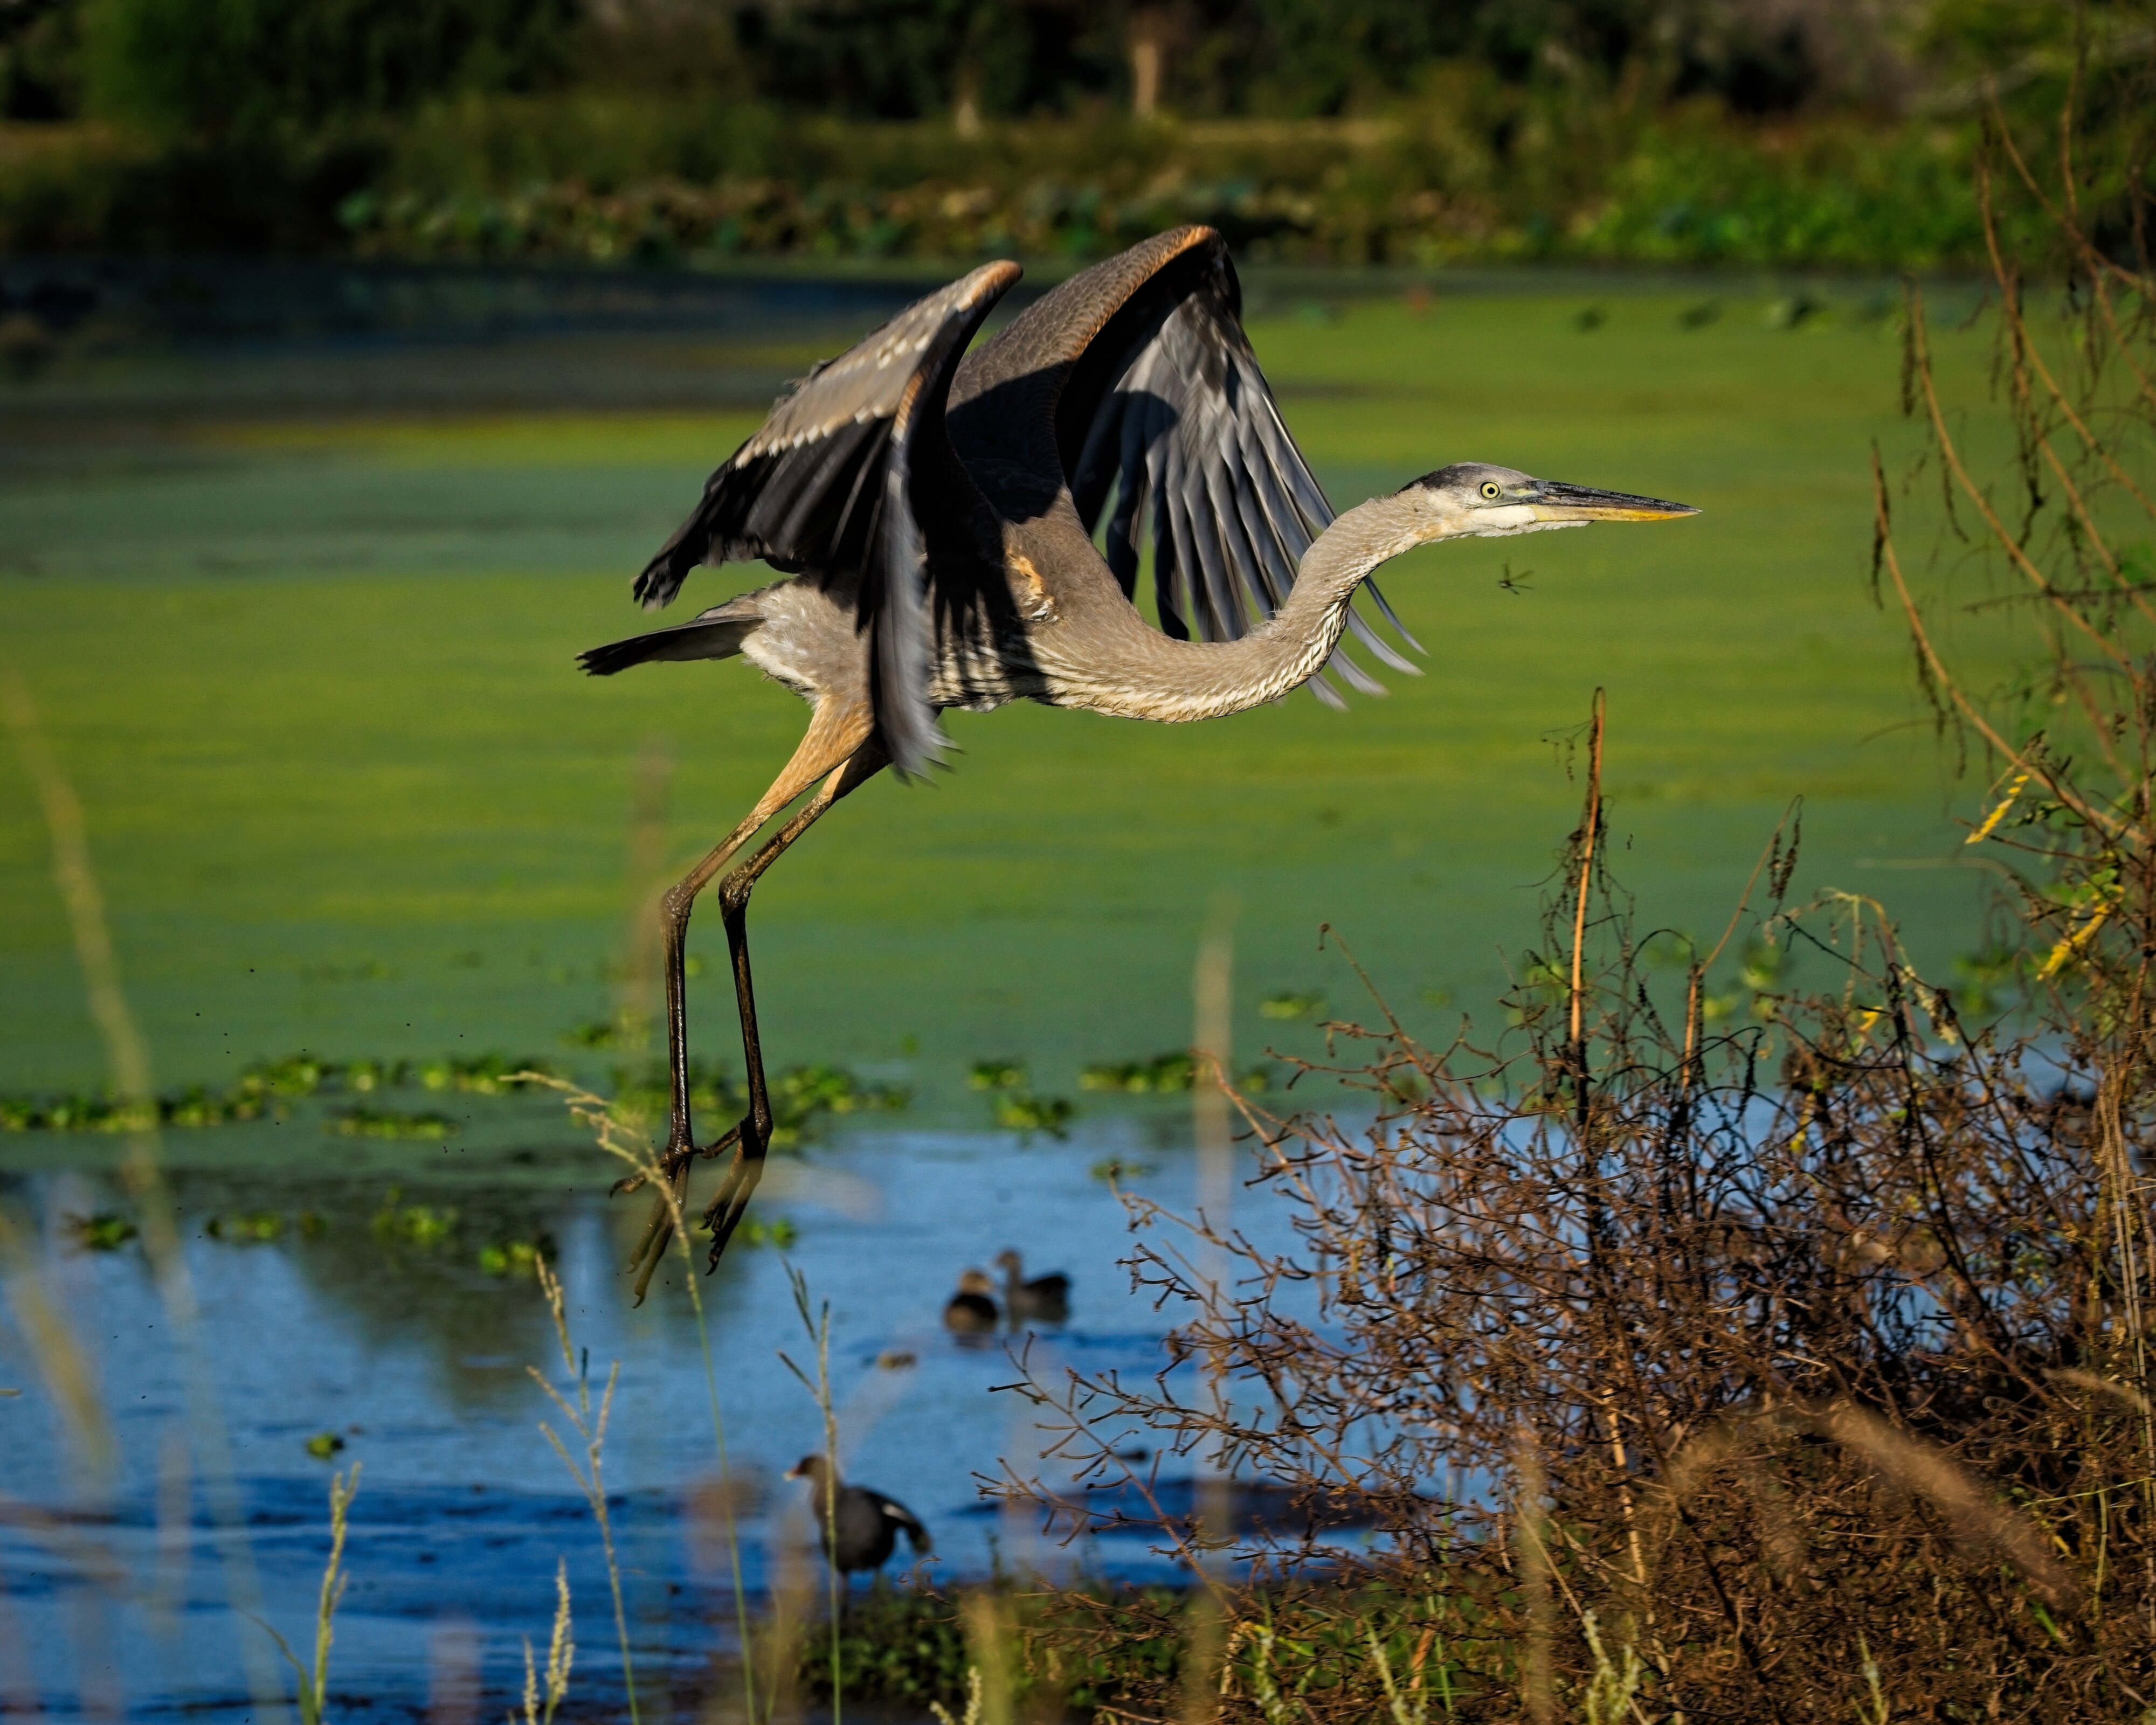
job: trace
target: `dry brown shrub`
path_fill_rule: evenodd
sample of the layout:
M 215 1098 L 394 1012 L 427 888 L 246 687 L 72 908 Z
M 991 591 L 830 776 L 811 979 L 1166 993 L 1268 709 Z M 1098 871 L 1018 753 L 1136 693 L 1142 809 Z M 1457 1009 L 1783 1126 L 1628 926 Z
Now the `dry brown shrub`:
M 1969 840 L 1999 868 L 2015 932 L 1986 983 L 2011 993 L 1990 1009 L 1917 975 L 1878 905 L 1844 895 L 1786 906 L 1797 825 L 1775 834 L 1722 947 L 1657 967 L 1604 863 L 1599 705 L 1583 762 L 1586 806 L 1499 1037 L 1430 1048 L 1393 1023 L 1332 1026 L 1336 1061 L 1301 1075 L 1298 1098 L 1327 1077 L 1350 1091 L 1332 1112 L 1268 1113 L 1235 1092 L 1256 1163 L 1245 1204 L 1285 1207 L 1292 1250 L 1132 1199 L 1134 1278 L 1177 1317 L 1168 1367 L 1149 1383 L 1083 1373 L 1028 1384 L 1065 1459 L 1129 1497 L 1128 1433 L 1286 1489 L 1269 1522 L 1228 1542 L 1258 1579 L 1209 1583 L 1228 1615 L 1221 1716 L 1269 1721 L 1419 1717 L 2138 1720 L 2156 1716 L 2156 1413 L 2150 1402 L 2151 957 L 2156 957 L 2156 280 L 2148 254 L 2149 154 L 2081 163 L 2071 110 L 2046 151 L 1997 130 L 1981 190 L 2046 210 L 2056 248 L 2045 258 L 1996 254 L 1997 410 L 2014 437 L 2003 471 L 1982 472 L 1933 381 L 1921 295 L 1907 301 L 1908 400 L 1929 441 L 1917 470 L 1876 489 L 1880 594 L 1907 623 L 1943 733 L 1990 786 Z M 1937 646 L 1947 604 L 1977 603 L 2025 628 L 2025 671 L 1995 689 L 1973 686 Z M 1894 534 L 1890 502 L 1942 497 L 1945 521 L 1920 595 Z M 1203 1573 L 1212 1537 L 1188 1517 L 1134 1517 Z M 1169 1677 L 1126 1685 L 1126 1716 L 1170 1717 L 1183 1704 Z M 1746 988 L 1717 997 L 1717 960 L 1748 927 Z M 1035 1654 L 1075 1645 L 1086 1603 L 1070 1597 Z M 1098 1635 L 1132 1635 L 1137 1606 L 1098 1606 Z M 2145 68 L 2102 100 L 2148 101 Z M 1791 952 L 1825 988 L 1786 987 Z M 1163 1605 L 1145 1632 L 1177 1633 Z

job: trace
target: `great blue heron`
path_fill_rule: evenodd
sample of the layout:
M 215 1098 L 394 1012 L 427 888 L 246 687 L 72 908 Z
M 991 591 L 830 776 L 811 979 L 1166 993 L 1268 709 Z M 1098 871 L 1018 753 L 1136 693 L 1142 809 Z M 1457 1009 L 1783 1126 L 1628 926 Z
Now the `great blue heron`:
M 886 765 L 919 776 L 949 747 L 936 718 L 942 708 L 985 710 L 1021 698 L 1124 717 L 1183 722 L 1237 713 L 1307 685 L 1333 706 L 1343 704 L 1322 670 L 1371 692 L 1378 686 L 1337 649 L 1348 630 L 1397 670 L 1414 670 L 1351 606 L 1377 566 L 1415 546 L 1443 538 L 1513 535 L 1599 521 L 1662 521 L 1697 512 L 1684 505 L 1545 480 L 1499 465 L 1452 465 L 1336 516 L 1286 429 L 1240 326 L 1240 289 L 1220 234 L 1195 225 L 1159 235 L 1065 281 L 970 354 L 969 340 L 1021 272 L 1014 262 L 990 262 L 911 306 L 780 398 L 765 424 L 711 476 L 701 504 L 638 578 L 634 593 L 648 610 L 667 604 L 697 564 L 760 558 L 792 577 L 716 605 L 685 624 L 591 649 L 580 662 L 597 675 L 649 661 L 743 657 L 812 704 L 808 729 L 790 761 L 742 822 L 663 898 L 671 1107 L 662 1168 L 680 1202 L 692 1158 L 733 1153 L 706 1214 L 715 1266 L 758 1182 L 771 1125 L 746 937 L 745 911 L 756 880 L 831 806 Z M 742 1034 L 750 1106 L 746 1118 L 700 1151 L 690 1132 L 683 946 L 693 902 L 754 835 L 819 782 L 815 794 L 719 887 Z M 634 1259 L 639 1297 L 670 1238 L 671 1207 L 662 1199 Z M 1148 521 L 1158 629 L 1133 603 Z

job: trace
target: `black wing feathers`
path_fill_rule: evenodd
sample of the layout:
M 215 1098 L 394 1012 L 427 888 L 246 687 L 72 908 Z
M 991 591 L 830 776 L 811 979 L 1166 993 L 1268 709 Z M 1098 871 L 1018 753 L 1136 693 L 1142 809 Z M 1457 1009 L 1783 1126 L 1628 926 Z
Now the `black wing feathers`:
M 1127 594 L 1134 598 L 1145 522 L 1151 523 L 1157 603 L 1163 631 L 1178 639 L 1235 639 L 1285 602 L 1305 550 L 1333 519 L 1332 509 L 1286 426 L 1240 325 L 1240 290 L 1223 243 L 1214 236 L 1175 255 L 1111 316 L 1073 369 L 1058 403 L 1056 436 L 1080 519 L 1096 531 L 1106 513 L 1105 558 Z M 1349 629 L 1384 662 L 1413 675 L 1414 668 L 1351 612 Z M 1352 660 L 1336 653 L 1329 667 L 1363 693 L 1383 692 Z M 1381 594 L 1365 583 L 1382 615 L 1399 628 Z M 1322 676 L 1312 685 L 1320 699 L 1339 701 Z
M 1000 262 L 985 266 L 907 308 L 837 359 L 821 365 L 776 405 L 762 427 L 711 475 L 698 507 L 639 576 L 634 594 L 648 610 L 668 604 L 697 565 L 760 558 L 781 570 L 858 583 L 855 600 L 863 626 L 873 629 L 873 694 L 882 742 L 901 771 L 920 773 L 945 746 L 926 697 L 933 643 L 927 591 L 928 541 L 942 523 L 959 518 L 952 499 L 919 496 L 913 479 L 927 465 L 942 485 L 958 465 L 930 459 L 927 444 L 947 443 L 943 413 L 954 368 L 983 319 L 1019 274 L 1018 265 Z

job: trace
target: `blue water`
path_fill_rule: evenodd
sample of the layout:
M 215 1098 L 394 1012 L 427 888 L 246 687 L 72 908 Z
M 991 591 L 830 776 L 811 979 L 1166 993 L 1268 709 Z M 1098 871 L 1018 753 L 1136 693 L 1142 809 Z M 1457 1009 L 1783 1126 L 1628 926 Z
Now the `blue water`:
M 692 1706 L 737 1645 L 717 1447 L 695 1317 L 675 1268 L 637 1309 L 619 1267 L 644 1212 L 641 1198 L 605 1199 L 611 1168 L 557 1130 L 474 1167 L 433 1147 L 324 1150 L 303 1122 L 167 1136 L 167 1153 L 201 1164 L 172 1173 L 198 1321 L 191 1348 L 136 1240 L 106 1252 L 78 1246 L 65 1218 L 131 1209 L 114 1176 L 80 1171 L 90 1141 L 36 1134 L 0 1142 L 0 1199 L 42 1225 L 44 1249 L 16 1272 L 0 1345 L 0 1702 L 59 1715 L 256 1714 L 249 1674 L 287 1682 L 268 1635 L 234 1609 L 249 1606 L 306 1656 L 326 1542 L 331 1469 L 361 1466 L 330 1684 L 340 1717 L 500 1717 L 521 1684 L 523 1638 L 545 1647 L 557 1563 L 566 1562 L 574 1603 L 578 1706 L 618 1704 L 622 1676 L 602 1551 L 592 1511 L 540 1428 L 544 1421 L 582 1450 L 526 1368 L 575 1396 L 536 1282 L 478 1267 L 485 1241 L 546 1233 L 557 1242 L 570 1327 L 595 1399 L 619 1368 L 603 1461 L 646 1712 Z M 1037 1378 L 1057 1381 L 1065 1365 L 1151 1379 L 1170 1318 L 1128 1286 L 1129 1215 L 1091 1166 L 1111 1154 L 1158 1169 L 1132 1183 L 1144 1196 L 1187 1209 L 1195 1189 L 1186 1114 L 1169 1104 L 1091 1120 L 1069 1142 L 984 1133 L 860 1130 L 774 1167 L 756 1214 L 795 1223 L 793 1245 L 740 1247 L 701 1287 L 728 1443 L 745 1589 L 760 1610 L 783 1564 L 811 1575 L 803 1489 L 779 1476 L 820 1442 L 820 1413 L 778 1354 L 815 1368 L 788 1279 L 792 1267 L 830 1315 L 830 1369 L 848 1476 L 900 1497 L 929 1525 L 936 1546 L 921 1573 L 947 1581 L 1005 1566 L 1168 1578 L 1177 1570 L 1138 1536 L 1045 1537 L 1036 1517 L 983 1501 L 981 1485 L 1004 1464 L 1071 1490 L 1014 1381 L 1022 1353 Z M 954 1339 L 939 1321 L 957 1272 L 1009 1246 L 1075 1279 L 1072 1322 L 1030 1338 Z M 62 1414 L 20 1295 L 38 1290 L 63 1314 L 117 1450 L 101 1477 Z M 372 1221 L 393 1186 L 402 1202 L 459 1212 L 449 1236 L 429 1246 L 385 1242 Z M 319 1232 L 247 1245 L 211 1236 L 209 1220 L 240 1209 L 317 1217 Z M 1236 1222 L 1265 1238 L 1284 1231 L 1274 1200 L 1240 1193 Z M 1188 1463 L 1147 1455 L 1172 1502 L 1188 1497 Z M 344 1440 L 330 1463 L 305 1448 L 322 1432 Z

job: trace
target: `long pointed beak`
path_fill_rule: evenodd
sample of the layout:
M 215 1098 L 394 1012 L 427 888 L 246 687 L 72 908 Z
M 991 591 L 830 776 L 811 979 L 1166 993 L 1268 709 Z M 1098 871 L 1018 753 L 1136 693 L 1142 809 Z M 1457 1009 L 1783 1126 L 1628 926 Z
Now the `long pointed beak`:
M 1701 512 L 1694 506 L 1657 499 L 1553 481 L 1544 483 L 1532 506 L 1537 520 L 1554 522 L 1583 522 L 1599 521 L 1648 521 L 1678 519 Z

